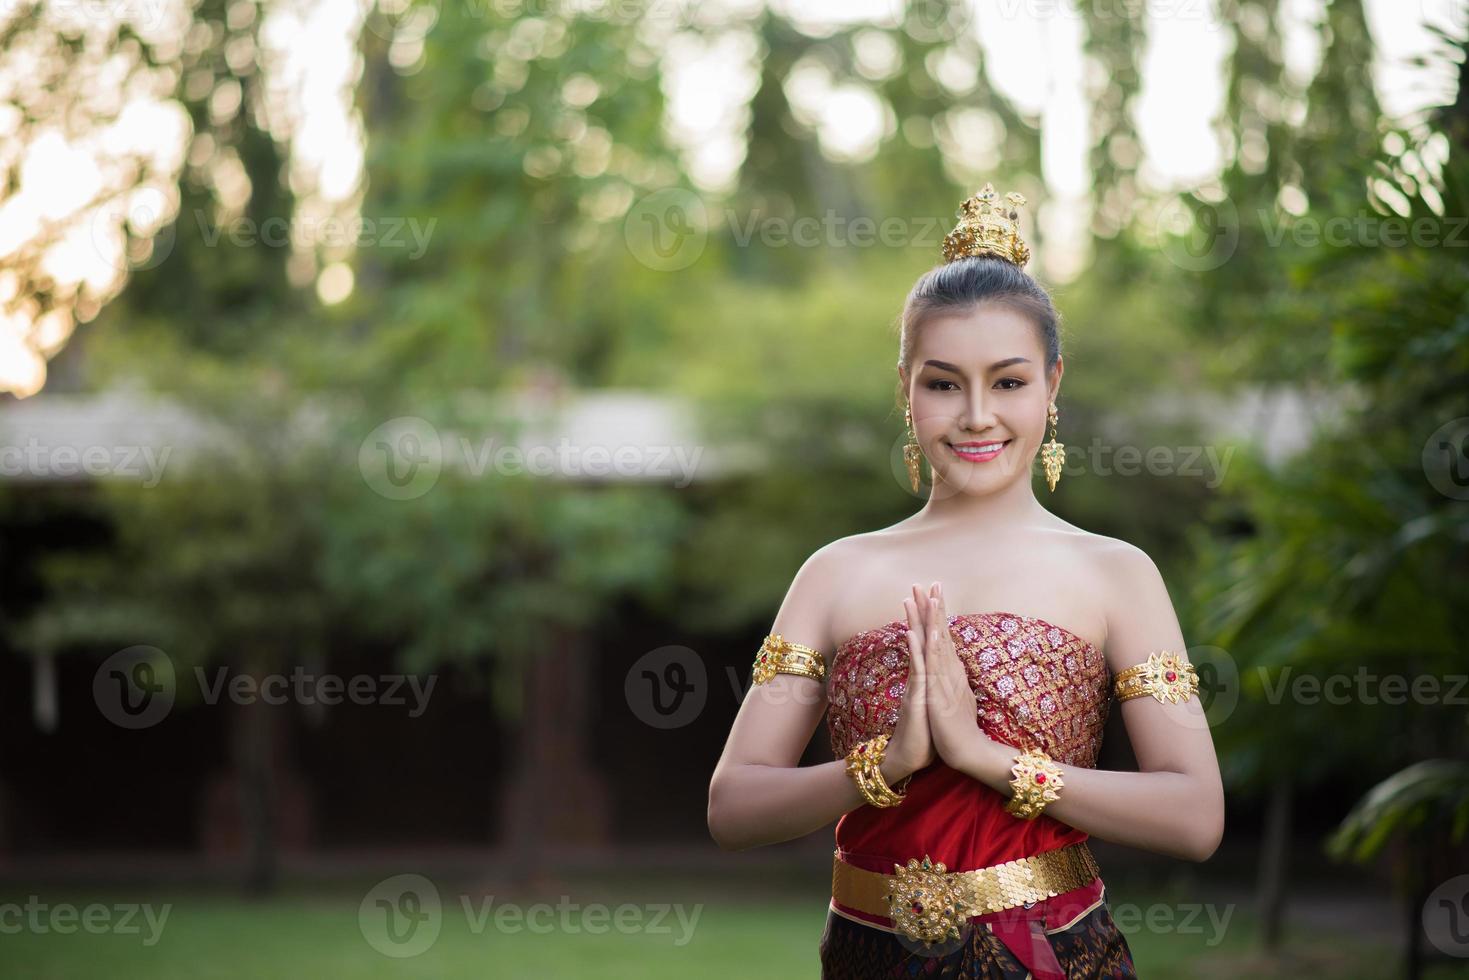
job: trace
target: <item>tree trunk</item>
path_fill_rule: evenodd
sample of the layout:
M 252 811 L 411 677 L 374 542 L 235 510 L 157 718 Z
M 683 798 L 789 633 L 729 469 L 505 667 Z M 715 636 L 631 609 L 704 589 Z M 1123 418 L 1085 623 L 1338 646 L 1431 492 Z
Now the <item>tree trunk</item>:
M 606 845 L 610 839 L 609 801 L 605 778 L 591 767 L 588 754 L 591 659 L 584 633 L 558 629 L 552 631 L 553 641 L 526 665 L 525 699 L 518 764 L 510 777 L 503 804 L 505 839 L 511 858 L 514 878 L 529 883 L 542 876 L 546 858 L 558 845 Z
M 1272 784 L 1268 797 L 1259 869 L 1257 898 L 1261 919 L 1261 946 L 1272 954 L 1278 951 L 1283 930 L 1287 855 L 1291 834 L 1291 812 L 1292 798 L 1289 778 L 1277 775 Z

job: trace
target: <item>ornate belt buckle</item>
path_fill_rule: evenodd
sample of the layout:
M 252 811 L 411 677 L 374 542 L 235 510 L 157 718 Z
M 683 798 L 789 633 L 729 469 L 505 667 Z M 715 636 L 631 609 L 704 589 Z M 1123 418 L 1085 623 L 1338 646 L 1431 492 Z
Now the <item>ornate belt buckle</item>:
M 959 873 L 947 873 L 943 862 L 934 863 L 926 853 L 921 862 L 915 858 L 910 858 L 906 867 L 895 863 L 893 876 L 887 880 L 888 894 L 884 897 L 889 906 L 889 916 L 898 930 L 912 940 L 933 943 L 960 936 L 960 926 L 968 919 L 968 898 Z

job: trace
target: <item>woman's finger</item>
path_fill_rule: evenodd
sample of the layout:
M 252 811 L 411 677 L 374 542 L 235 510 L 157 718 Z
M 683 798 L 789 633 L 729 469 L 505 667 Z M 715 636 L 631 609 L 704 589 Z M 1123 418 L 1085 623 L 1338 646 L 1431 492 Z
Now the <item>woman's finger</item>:
M 910 630 L 917 632 L 920 638 L 924 636 L 921 614 L 918 609 L 918 605 L 912 598 L 904 600 L 904 609 Z
M 912 600 L 919 616 L 920 622 L 918 628 L 923 636 L 927 637 L 928 617 L 927 597 L 915 582 L 912 586 Z

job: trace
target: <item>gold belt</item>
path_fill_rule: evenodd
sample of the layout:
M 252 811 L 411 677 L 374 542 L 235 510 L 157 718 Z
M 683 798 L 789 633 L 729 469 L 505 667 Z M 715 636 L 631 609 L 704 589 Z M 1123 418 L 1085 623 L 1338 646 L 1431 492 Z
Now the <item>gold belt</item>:
M 942 862 L 932 862 L 928 856 L 909 859 L 906 867 L 896 864 L 894 874 L 864 870 L 842 860 L 839 851 L 834 852 L 832 896 L 835 903 L 867 914 L 890 917 L 898 930 L 915 941 L 934 942 L 959 934 L 959 926 L 970 917 L 1030 904 L 1088 885 L 1099 876 L 1099 869 L 1084 841 L 980 869 L 949 873 Z

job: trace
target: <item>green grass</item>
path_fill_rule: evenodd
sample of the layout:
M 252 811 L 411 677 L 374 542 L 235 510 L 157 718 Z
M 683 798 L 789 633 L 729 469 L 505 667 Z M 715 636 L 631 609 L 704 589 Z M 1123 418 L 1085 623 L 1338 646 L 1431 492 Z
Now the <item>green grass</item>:
M 770 893 L 720 882 L 627 877 L 586 882 L 545 898 L 527 897 L 511 905 L 521 911 L 542 903 L 552 918 L 534 920 L 549 932 L 531 931 L 524 919 L 496 921 L 495 913 L 508 899 L 440 882 L 440 934 L 420 955 L 398 959 L 374 949 L 359 922 L 359 907 L 374 882 L 352 889 L 293 891 L 263 902 L 195 891 L 126 889 L 107 892 L 6 888 L 0 903 L 24 903 L 32 892 L 47 904 L 83 907 L 92 902 L 171 905 L 156 942 L 146 945 L 147 925 L 138 917 L 139 934 L 77 932 L 65 935 L 18 925 L 14 911 L 0 913 L 0 975 L 23 980 L 71 980 L 103 976 L 112 980 L 247 980 L 333 977 L 373 980 L 535 977 L 542 980 L 594 977 L 685 978 L 690 976 L 783 978 L 818 976 L 817 945 L 825 919 L 825 900 L 806 883 L 795 890 L 772 881 Z M 1186 922 L 1188 906 L 1109 888 L 1109 898 L 1144 978 L 1333 977 L 1379 980 L 1399 975 L 1396 951 L 1343 933 L 1292 935 L 1285 956 L 1268 962 L 1254 953 L 1255 925 L 1245 908 L 1234 907 L 1222 928 L 1202 914 Z M 616 908 L 624 904 L 647 925 L 657 907 L 682 903 L 685 920 L 670 912 L 656 928 L 616 927 Z M 603 934 L 591 934 L 586 912 L 595 905 L 609 909 Z M 1469 976 L 1469 963 L 1437 967 L 1430 976 L 1440 978 Z M 372 913 L 365 932 L 382 934 Z M 475 921 L 483 902 L 488 902 L 488 918 Z M 1127 921 L 1124 906 L 1137 909 Z

